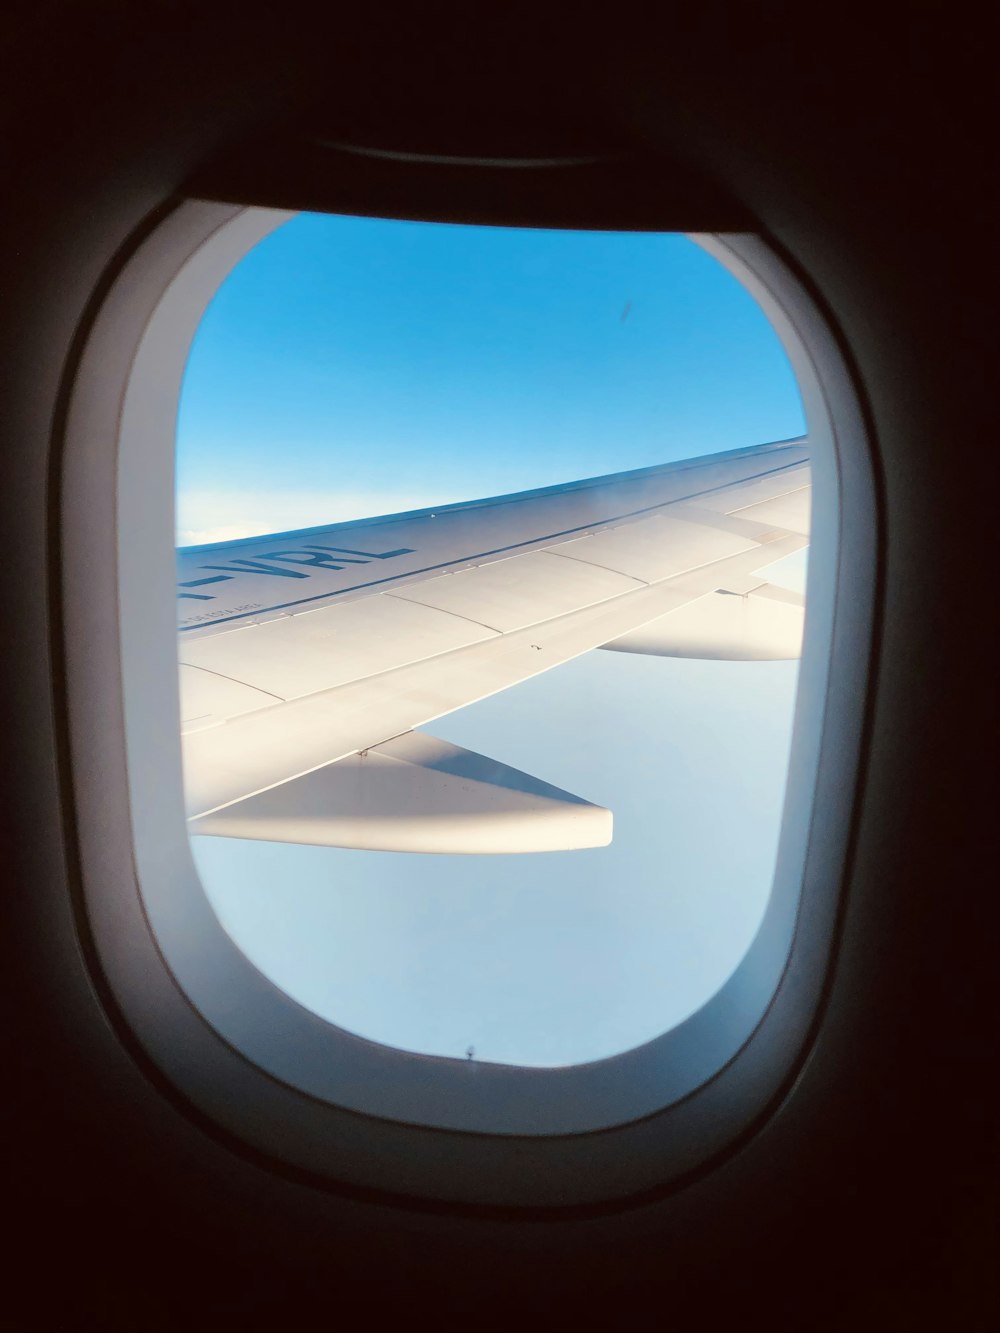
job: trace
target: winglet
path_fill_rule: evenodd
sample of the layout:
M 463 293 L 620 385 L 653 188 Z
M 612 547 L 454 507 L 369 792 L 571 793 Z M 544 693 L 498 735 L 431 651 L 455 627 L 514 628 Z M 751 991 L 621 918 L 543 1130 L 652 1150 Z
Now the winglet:
M 409 733 L 188 822 L 192 833 L 371 850 L 428 853 L 490 854 L 559 851 L 605 846 L 612 840 L 612 812 L 503 764 L 419 732 Z

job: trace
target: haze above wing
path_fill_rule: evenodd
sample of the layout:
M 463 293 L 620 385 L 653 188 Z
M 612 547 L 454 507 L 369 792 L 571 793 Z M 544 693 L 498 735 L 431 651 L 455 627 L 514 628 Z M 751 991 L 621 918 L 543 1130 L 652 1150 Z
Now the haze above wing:
M 668 655 L 755 658 L 798 655 L 802 622 L 801 597 L 769 587 L 757 571 L 808 544 L 810 492 L 807 444 L 796 440 L 491 499 L 179 552 L 180 651 L 186 797 L 193 831 L 399 850 L 518 851 L 601 845 L 610 840 L 610 813 L 480 756 L 448 754 L 404 740 L 414 729 L 597 647 Z M 352 756 L 353 781 L 329 768 Z

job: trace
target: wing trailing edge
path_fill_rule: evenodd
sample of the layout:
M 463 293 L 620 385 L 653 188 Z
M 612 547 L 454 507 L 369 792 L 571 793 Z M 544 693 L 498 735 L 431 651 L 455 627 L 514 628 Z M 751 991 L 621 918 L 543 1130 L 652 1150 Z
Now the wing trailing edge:
M 612 835 L 612 812 L 499 762 L 422 733 L 413 731 L 190 821 L 191 833 L 376 851 L 475 854 L 563 851 L 609 845 Z

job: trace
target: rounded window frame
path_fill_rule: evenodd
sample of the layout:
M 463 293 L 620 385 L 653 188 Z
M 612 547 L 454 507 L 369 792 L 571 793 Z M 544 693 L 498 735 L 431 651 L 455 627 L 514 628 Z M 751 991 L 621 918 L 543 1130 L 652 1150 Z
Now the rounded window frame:
M 757 235 L 694 236 L 755 295 L 785 345 L 802 392 L 813 457 L 814 513 L 804 648 L 775 884 L 761 930 L 732 978 L 699 1012 L 653 1042 L 609 1059 L 563 1069 L 525 1069 L 404 1053 L 343 1031 L 302 1007 L 261 975 L 223 932 L 194 869 L 184 821 L 173 609 L 173 471 L 177 398 L 191 340 L 212 295 L 243 254 L 293 213 L 186 200 L 159 223 L 124 262 L 94 317 L 73 384 L 65 434 L 61 521 L 64 615 L 72 777 L 77 805 L 82 882 L 94 954 L 115 1004 L 148 1058 L 189 1105 L 248 1147 L 285 1165 L 346 1186 L 480 1206 L 561 1207 L 620 1200 L 690 1172 L 724 1150 L 761 1119 L 804 1056 L 830 957 L 858 768 L 875 593 L 876 514 L 870 450 L 851 376 L 826 321 L 788 265 Z

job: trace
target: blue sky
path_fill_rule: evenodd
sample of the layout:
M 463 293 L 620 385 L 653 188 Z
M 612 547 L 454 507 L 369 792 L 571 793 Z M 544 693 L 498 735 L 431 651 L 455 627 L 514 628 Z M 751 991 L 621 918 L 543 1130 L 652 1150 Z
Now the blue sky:
M 798 392 L 780 344 L 753 300 L 712 258 L 683 236 L 528 232 L 300 215 L 261 243 L 224 282 L 198 331 L 185 377 L 178 426 L 178 541 L 190 544 L 492 495 L 800 435 L 805 429 Z M 518 1063 L 561 1064 L 599 1058 L 652 1038 L 706 1001 L 738 964 L 760 919 L 773 871 L 796 678 L 796 663 L 699 663 L 597 652 L 433 724 L 433 733 L 511 764 L 614 809 L 617 833 L 609 849 L 529 856 L 419 857 L 196 838 L 195 855 L 221 922 L 256 964 L 299 1001 L 357 1033 L 409 1049 Z M 786 579 L 798 587 L 802 562 Z

